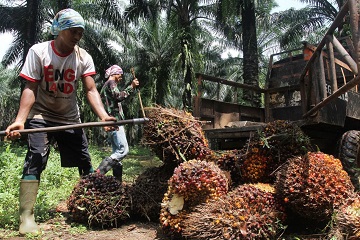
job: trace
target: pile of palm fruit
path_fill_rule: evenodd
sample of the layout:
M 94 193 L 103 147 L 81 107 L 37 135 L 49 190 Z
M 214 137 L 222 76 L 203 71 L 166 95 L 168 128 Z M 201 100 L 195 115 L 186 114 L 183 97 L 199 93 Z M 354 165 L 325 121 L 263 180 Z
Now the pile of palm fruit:
M 143 131 L 142 144 L 148 147 L 163 162 L 163 166 L 153 169 L 149 169 L 139 176 L 130 188 L 130 196 L 132 200 L 132 216 L 143 218 L 150 220 L 159 219 L 161 204 L 164 195 L 168 189 L 168 181 L 173 174 L 175 168 L 181 163 L 190 159 L 202 159 L 209 158 L 212 152 L 208 146 L 208 143 L 202 130 L 202 123 L 198 121 L 188 112 L 179 110 L 160 107 L 150 107 L 145 108 L 146 114 L 149 119 L 143 126 Z
M 123 221 L 129 218 L 129 212 L 130 202 L 127 196 L 127 189 L 126 185 L 123 185 L 112 176 L 107 176 L 97 173 L 93 173 L 82 178 L 74 188 L 71 194 L 67 200 L 67 207 L 74 222 L 85 224 L 91 227 L 100 228 L 119 227 Z
M 216 162 L 216 163 L 220 168 L 222 170 L 229 176 L 230 186 L 235 186 L 242 182 L 242 177 L 236 165 L 236 164 L 239 160 L 240 151 L 236 149 L 232 150 L 220 151 L 214 151 L 210 158 L 206 158 L 206 160 Z M 211 158 L 215 158 L 216 159 L 211 159 Z
M 129 189 L 129 193 L 131 200 L 131 216 L 132 218 L 148 220 L 149 221 L 158 221 L 160 216 L 161 204 L 162 199 L 168 188 L 168 181 L 173 173 L 174 167 L 168 164 L 157 167 L 153 167 L 149 168 L 139 175 L 135 181 Z
M 150 148 L 164 163 L 173 162 L 181 163 L 181 162 L 192 159 L 202 159 L 211 152 L 206 139 L 202 130 L 202 123 L 194 118 L 191 114 L 185 111 L 174 109 L 159 107 L 150 107 L 145 108 L 146 114 L 149 119 L 144 125 L 143 132 L 142 144 Z
M 348 202 L 340 207 L 333 216 L 333 220 L 334 226 L 328 235 L 328 239 L 335 239 L 339 240 L 352 239 L 360 239 L 360 196 L 358 195 L 353 199 L 349 199 Z
M 278 168 L 291 157 L 301 155 L 311 150 L 311 145 L 310 140 L 304 133 L 299 126 L 288 121 L 282 120 L 278 120 L 266 124 L 263 130 L 258 132 L 254 137 L 250 138 L 245 146 L 240 150 L 239 161 L 236 162 L 244 183 L 269 182 L 274 182 Z
M 331 155 L 320 152 L 310 152 L 305 155 L 295 157 L 290 159 L 280 170 L 277 176 L 276 183 L 276 188 L 279 196 L 287 207 L 294 213 L 306 219 L 318 221 L 329 221 L 335 209 L 339 208 L 349 198 L 353 197 L 354 193 L 354 188 L 347 173 L 342 167 L 340 160 L 335 158 Z
M 171 234 L 181 233 L 183 226 L 182 224 L 188 213 L 189 213 L 198 205 L 208 201 L 211 199 L 217 199 L 228 192 L 228 180 L 225 175 L 215 163 L 198 160 L 191 160 L 182 163 L 175 169 L 173 174 L 169 181 L 168 190 L 165 194 L 161 204 L 160 222 L 162 225 L 164 230 Z
M 201 239 L 205 240 L 210 239 L 273 239 L 284 229 L 280 221 L 286 217 L 281 206 L 277 201 L 274 193 L 275 189 L 271 185 L 255 184 L 245 184 L 237 187 L 226 195 L 219 196 L 220 200 L 213 199 L 206 203 L 201 204 L 192 211 L 183 222 L 184 227 L 182 235 L 190 239 Z
M 359 236 L 359 201 L 347 201 L 354 198 L 354 190 L 349 177 L 343 169 L 340 161 L 332 156 L 319 152 L 311 152 L 310 140 L 299 127 L 286 121 L 269 122 L 264 128 L 252 137 L 242 149 L 218 152 L 211 151 L 202 131 L 201 124 L 187 112 L 159 107 L 145 109 L 150 120 L 144 125 L 142 143 L 149 148 L 163 162 L 163 166 L 146 169 L 128 188 L 117 183 L 114 178 L 96 174 L 84 177 L 75 188 L 67 204 L 74 221 L 102 227 L 115 226 L 121 220 L 140 217 L 152 221 L 159 221 L 165 232 L 174 237 L 190 239 L 276 239 L 290 217 L 314 221 L 330 220 L 333 213 L 337 213 L 336 226 L 337 232 L 349 231 L 354 236 Z

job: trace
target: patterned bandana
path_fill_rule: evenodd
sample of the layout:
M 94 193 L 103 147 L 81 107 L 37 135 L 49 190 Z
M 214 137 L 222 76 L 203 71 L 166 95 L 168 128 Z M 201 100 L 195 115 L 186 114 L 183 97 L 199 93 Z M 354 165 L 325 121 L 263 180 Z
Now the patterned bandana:
M 105 78 L 107 78 L 113 75 L 118 74 L 123 74 L 123 72 L 122 68 L 117 65 L 114 65 L 112 66 L 106 70 L 105 74 Z
M 51 34 L 56 36 L 58 35 L 60 31 L 71 28 L 78 27 L 85 29 L 85 23 L 83 18 L 82 17 L 79 13 L 72 9 L 68 8 L 69 9 L 64 9 L 58 12 L 53 20 L 51 28 Z

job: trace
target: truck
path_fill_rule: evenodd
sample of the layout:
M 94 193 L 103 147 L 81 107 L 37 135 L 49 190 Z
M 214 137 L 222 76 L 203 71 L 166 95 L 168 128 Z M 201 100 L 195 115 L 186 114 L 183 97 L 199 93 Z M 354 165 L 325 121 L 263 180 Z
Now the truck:
M 359 74 L 360 60 L 360 30 L 359 26 L 360 0 L 349 0 L 344 5 L 322 39 L 316 46 L 304 41 L 301 48 L 280 52 L 270 56 L 264 87 L 252 86 L 200 73 L 196 74 L 198 91 L 194 99 L 193 116 L 205 122 L 203 129 L 211 150 L 225 150 L 241 148 L 252 135 L 264 127 L 267 123 L 277 120 L 286 120 L 298 125 L 311 140 L 322 152 L 333 155 L 340 159 L 349 175 L 356 189 L 360 191 L 360 157 L 360 94 L 359 90 L 360 78 Z M 247 106 L 237 102 L 238 92 L 252 91 L 263 99 L 263 107 Z M 346 16 L 350 16 L 350 23 L 351 35 L 337 38 L 334 33 Z M 214 97 L 210 99 L 205 90 L 205 86 L 218 90 Z M 233 97 L 223 98 L 220 89 L 226 89 L 233 93 Z

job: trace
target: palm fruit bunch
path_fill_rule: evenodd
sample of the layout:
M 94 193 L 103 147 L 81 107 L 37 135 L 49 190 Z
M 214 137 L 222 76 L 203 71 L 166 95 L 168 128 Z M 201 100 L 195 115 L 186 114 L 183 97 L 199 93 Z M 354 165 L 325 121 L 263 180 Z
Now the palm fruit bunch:
M 360 239 L 360 195 L 358 195 L 353 198 L 348 200 L 348 202 L 343 205 L 337 210 L 333 216 L 333 221 L 334 225 L 330 232 L 328 239 Z
M 85 176 L 80 179 L 67 200 L 67 207 L 72 220 L 79 223 L 86 224 L 90 227 L 97 227 L 101 228 L 118 227 L 121 222 L 129 218 L 129 212 L 130 202 L 127 193 L 127 186 L 123 185 L 112 176 L 106 176 L 99 173 L 94 173 Z
M 257 132 L 254 137 L 250 138 L 241 151 L 237 165 L 245 183 L 250 182 L 268 182 L 273 183 L 276 177 L 275 173 L 282 164 L 287 161 L 288 158 L 303 154 L 311 150 L 311 146 L 310 139 L 305 134 L 298 125 L 284 120 L 278 120 L 267 123 L 262 130 Z
M 172 167 L 168 165 L 161 165 L 163 166 L 149 168 L 137 177 L 134 183 L 130 186 L 129 191 L 129 195 L 131 199 L 131 218 L 146 219 L 149 221 L 158 221 L 160 216 L 161 204 L 163 197 L 167 190 L 168 186 L 168 181 L 172 175 L 175 167 Z
M 186 162 L 181 163 L 178 167 L 176 167 L 172 176 L 169 181 L 168 189 L 163 198 L 161 206 L 160 218 L 160 222 L 165 232 L 172 234 L 180 233 L 183 227 L 182 222 L 188 213 L 190 213 L 194 207 L 211 199 L 216 199 L 220 196 L 226 194 L 228 191 L 228 181 L 225 175 L 219 167 L 214 163 L 194 159 Z
M 273 164 L 271 156 L 268 149 L 253 147 L 247 150 L 249 151 L 244 155 L 239 154 L 241 161 L 239 167 L 240 168 L 241 180 L 246 183 L 269 182 L 270 176 L 269 169 Z
M 219 200 L 212 200 L 196 207 L 187 217 L 183 222 L 184 228 L 181 235 L 188 239 L 244 239 L 276 239 L 276 236 L 284 229 L 282 223 L 285 218 L 284 210 L 276 199 L 275 190 L 270 184 L 244 184 L 237 187 L 226 195 L 221 196 Z
M 188 112 L 180 110 L 158 107 L 149 107 L 144 110 L 146 110 L 146 114 L 149 119 L 144 125 L 143 130 L 142 144 L 150 148 L 157 156 L 161 160 L 165 163 L 170 162 L 175 162 L 179 163 L 189 159 L 204 159 L 205 156 L 211 153 L 207 140 L 204 135 L 201 122 L 197 120 Z
M 291 211 L 304 219 L 311 220 L 319 222 L 328 221 L 333 213 L 333 210 L 338 208 L 350 197 L 354 195 L 354 188 L 346 171 L 343 170 L 340 160 L 330 155 L 320 152 L 308 152 L 307 154 L 289 159 L 287 163 L 282 166 L 277 175 L 275 186 L 280 197 Z
M 205 159 L 208 161 L 215 161 L 216 163 L 220 168 L 222 170 L 227 174 L 229 175 L 229 180 L 231 180 L 231 185 L 235 185 L 234 186 L 239 184 L 241 180 L 241 176 L 238 171 L 238 169 L 236 166 L 236 161 L 237 163 L 239 157 L 240 151 L 236 149 L 232 150 L 230 150 L 214 152 L 215 159 Z

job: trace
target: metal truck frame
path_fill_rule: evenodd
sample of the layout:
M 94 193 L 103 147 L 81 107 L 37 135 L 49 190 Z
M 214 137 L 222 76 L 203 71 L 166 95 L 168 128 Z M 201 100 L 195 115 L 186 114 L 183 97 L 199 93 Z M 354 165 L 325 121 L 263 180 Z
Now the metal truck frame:
M 204 126 L 204 131 L 212 149 L 232 149 L 241 148 L 248 138 L 267 123 L 276 120 L 288 120 L 299 125 L 304 132 L 309 136 L 313 144 L 317 146 L 323 152 L 334 155 L 342 160 L 344 167 L 356 172 L 352 175 L 358 175 L 356 168 L 360 168 L 359 152 L 360 128 L 360 97 L 359 88 L 360 78 L 359 74 L 360 64 L 360 27 L 359 23 L 360 5 L 360 0 L 348 0 L 342 8 L 320 43 L 316 47 L 303 41 L 303 48 L 296 49 L 271 55 L 266 80 L 265 87 L 251 86 L 199 73 L 196 74 L 198 82 L 198 92 L 194 99 L 194 116 L 209 123 Z M 261 95 L 264 103 L 264 107 L 249 107 L 237 103 L 238 93 L 244 90 L 251 91 Z M 346 16 L 350 19 L 351 36 L 339 39 L 333 34 Z M 204 96 L 204 84 L 211 84 L 219 90 L 215 99 L 210 99 Z M 232 102 L 226 102 L 221 99 L 220 88 L 233 88 Z M 274 60 L 283 56 L 287 56 L 279 60 Z

